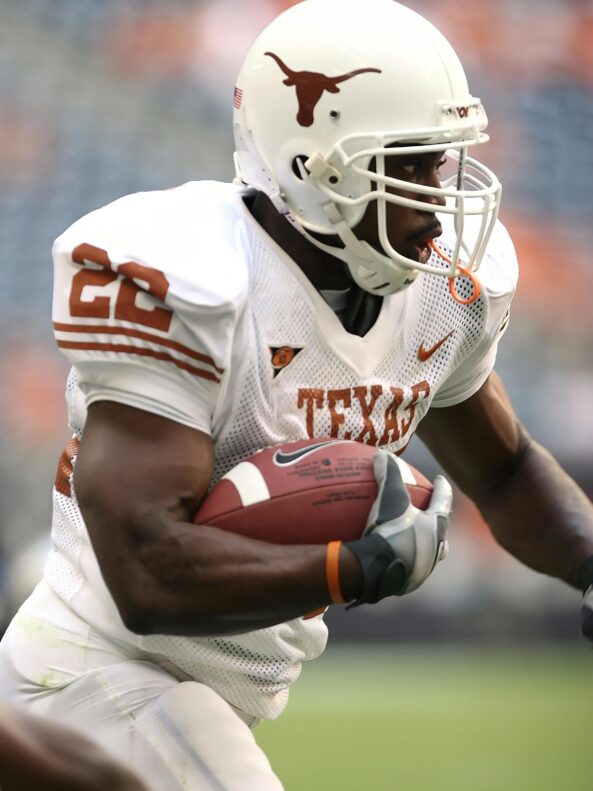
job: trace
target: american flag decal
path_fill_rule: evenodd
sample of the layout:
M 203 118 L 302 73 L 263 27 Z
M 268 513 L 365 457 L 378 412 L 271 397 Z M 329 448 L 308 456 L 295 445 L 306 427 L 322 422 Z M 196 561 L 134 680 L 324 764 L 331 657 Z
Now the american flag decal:
M 243 90 L 235 86 L 234 90 L 233 105 L 236 110 L 240 109 L 242 101 Z

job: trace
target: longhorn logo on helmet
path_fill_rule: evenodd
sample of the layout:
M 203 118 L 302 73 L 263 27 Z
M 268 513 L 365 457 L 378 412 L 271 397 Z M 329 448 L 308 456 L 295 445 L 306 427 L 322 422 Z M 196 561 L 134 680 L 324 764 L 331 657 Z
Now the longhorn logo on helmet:
M 302 126 L 309 127 L 314 123 L 314 110 L 324 92 L 339 93 L 338 84 L 354 77 L 360 74 L 370 72 L 381 73 L 380 69 L 372 67 L 362 68 L 334 77 L 330 77 L 319 72 L 303 71 L 295 71 L 289 68 L 277 54 L 268 51 L 264 54 L 274 59 L 287 78 L 283 80 L 283 84 L 290 87 L 295 86 L 298 104 L 297 122 Z

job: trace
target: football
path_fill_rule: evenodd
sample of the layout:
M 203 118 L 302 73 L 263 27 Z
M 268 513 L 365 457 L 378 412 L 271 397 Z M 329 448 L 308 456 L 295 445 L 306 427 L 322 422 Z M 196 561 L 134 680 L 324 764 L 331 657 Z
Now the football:
M 371 461 L 378 449 L 354 441 L 325 438 L 294 441 L 263 449 L 235 466 L 216 483 L 193 518 L 196 524 L 211 525 L 253 538 L 279 544 L 315 544 L 338 540 L 353 540 L 361 537 L 369 511 L 378 494 Z M 433 486 L 424 475 L 401 459 L 396 458 L 413 504 L 420 509 L 427 509 Z

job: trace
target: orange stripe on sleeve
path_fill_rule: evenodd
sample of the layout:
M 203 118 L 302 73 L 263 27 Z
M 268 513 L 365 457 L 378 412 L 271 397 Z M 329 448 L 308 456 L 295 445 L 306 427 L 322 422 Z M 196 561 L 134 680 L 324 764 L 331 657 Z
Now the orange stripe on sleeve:
M 53 326 L 56 331 L 68 333 L 111 334 L 133 337 L 158 344 L 182 353 L 187 356 L 204 363 L 210 366 L 220 374 L 224 373 L 224 369 L 217 366 L 212 358 L 178 342 L 143 331 L 132 328 L 128 328 L 106 325 L 76 324 L 70 324 L 54 322 Z
M 81 342 L 58 340 L 57 344 L 59 348 L 75 350 L 110 352 L 135 355 L 145 357 L 149 357 L 173 364 L 180 369 L 187 371 L 195 376 L 219 383 L 221 379 L 210 371 L 204 370 L 196 367 L 178 359 L 166 353 L 125 344 L 90 342 Z

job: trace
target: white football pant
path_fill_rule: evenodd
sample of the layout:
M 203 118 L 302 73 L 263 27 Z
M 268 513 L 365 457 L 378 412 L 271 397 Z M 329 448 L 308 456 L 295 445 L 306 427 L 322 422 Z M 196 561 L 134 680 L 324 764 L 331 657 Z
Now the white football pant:
M 0 644 L 0 697 L 23 704 L 34 713 L 63 721 L 96 741 L 138 774 L 152 791 L 282 791 L 282 786 L 255 740 L 249 726 L 254 724 L 253 718 L 235 709 L 209 687 L 195 681 L 180 681 L 157 664 L 136 659 L 126 659 L 116 646 L 105 642 L 95 634 L 69 635 L 66 640 L 56 640 L 56 627 L 45 628 L 41 622 L 35 623 L 30 617 L 17 615 Z M 80 672 L 80 649 L 84 648 L 84 672 Z

